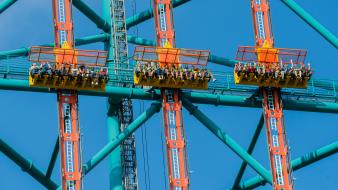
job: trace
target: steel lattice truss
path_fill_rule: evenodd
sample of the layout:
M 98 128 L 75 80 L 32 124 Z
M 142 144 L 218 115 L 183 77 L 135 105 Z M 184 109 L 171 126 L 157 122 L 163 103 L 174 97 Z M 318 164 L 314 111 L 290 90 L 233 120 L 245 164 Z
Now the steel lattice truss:
M 193 104 L 203 104 L 260 108 L 262 99 L 255 86 L 235 86 L 232 74 L 221 72 L 215 72 L 218 81 L 209 85 L 209 89 L 205 91 L 182 91 L 182 102 L 184 107 L 203 124 L 220 140 L 241 158 L 243 162 L 234 184 L 239 189 L 251 189 L 271 182 L 271 174 L 251 155 L 263 125 L 263 116 L 259 122 L 257 128 L 247 150 L 242 147 Z M 78 95 L 85 95 L 107 97 L 113 96 L 120 98 L 150 100 L 154 101 L 148 109 L 131 122 L 131 120 L 122 122 L 127 124 L 125 129 L 114 138 L 101 150 L 83 165 L 84 176 L 88 173 L 120 145 L 127 139 L 133 139 L 133 133 L 145 122 L 161 109 L 161 104 L 157 102 L 160 98 L 160 93 L 157 89 L 152 93 L 146 92 L 146 90 L 133 85 L 132 70 L 124 69 L 119 73 L 119 77 L 111 77 L 105 91 L 79 91 Z M 283 89 L 282 94 L 284 101 L 284 109 L 291 110 L 330 113 L 338 113 L 338 81 L 312 79 L 307 89 Z M 28 71 L 30 64 L 26 57 L 30 48 L 23 48 L 14 50 L 0 52 L 0 89 L 7 90 L 39 92 L 44 93 L 56 93 L 51 89 L 30 87 L 28 81 Z M 60 189 L 59 185 L 50 179 L 58 152 L 57 140 L 46 174 L 38 168 L 30 161 L 10 147 L 4 140 L 0 139 L 0 151 L 12 160 L 47 189 Z M 103 33 L 74 40 L 77 46 L 98 42 L 109 43 L 111 25 L 81 0 L 73 0 L 73 5 L 85 15 L 101 29 Z M 338 151 L 338 140 L 291 161 L 291 168 L 295 171 L 334 154 Z M 291 0 L 280 0 L 321 35 L 334 47 L 338 49 L 338 39 L 297 4 Z M 126 28 L 129 29 L 153 17 L 152 10 L 149 9 L 126 19 Z M 236 61 L 210 54 L 209 62 L 229 67 L 233 67 Z M 153 41 L 134 36 L 128 35 L 127 40 L 131 43 L 140 45 L 151 46 L 156 45 Z M 247 165 L 254 169 L 259 175 L 241 183 L 243 174 Z M 5 0 L 0 3 L 0 14 L 17 1 L 15 0 Z M 190 1 L 191 0 L 173 0 L 174 8 Z M 118 117 L 118 111 L 117 111 L 111 115 Z

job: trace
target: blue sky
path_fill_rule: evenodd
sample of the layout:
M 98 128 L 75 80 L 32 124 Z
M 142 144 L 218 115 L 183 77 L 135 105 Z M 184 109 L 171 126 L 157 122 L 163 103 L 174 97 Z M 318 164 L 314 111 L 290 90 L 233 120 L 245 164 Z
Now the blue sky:
M 254 38 L 249 1 L 239 0 L 217 0 L 211 1 L 193 0 L 174 10 L 177 42 L 178 47 L 201 49 L 209 49 L 213 54 L 233 59 L 238 45 L 254 45 Z M 0 91 L 2 103 L 0 126 L 0 137 L 22 154 L 33 161 L 37 167 L 46 170 L 57 135 L 56 94 L 48 94 L 6 91 Z M 242 161 L 184 109 L 184 120 L 188 143 L 188 153 L 191 176 L 191 189 L 196 190 L 208 189 L 221 190 L 231 186 Z M 271 4 L 275 46 L 308 49 L 308 58 L 315 70 L 315 78 L 338 80 L 338 57 L 337 50 L 279 1 L 273 0 Z M 51 1 L 41 0 L 21 0 L 0 15 L 0 51 L 53 42 L 53 35 Z M 314 113 L 293 111 L 285 111 L 285 118 L 292 159 L 337 140 L 338 136 L 336 123 L 338 118 L 335 114 Z M 107 98 L 81 96 L 79 100 L 84 160 L 86 161 L 105 145 L 107 141 L 106 126 Z M 198 106 L 225 131 L 243 146 L 247 147 L 261 113 L 261 109 L 203 105 Z M 334 155 L 294 173 L 295 181 L 295 189 L 332 189 L 337 186 L 338 155 Z M 150 182 L 150 189 L 164 189 L 164 181 L 161 146 L 162 124 L 162 114 L 158 113 L 143 128 L 143 133 L 147 135 Z M 44 188 L 2 154 L 0 154 L 0 189 L 27 190 L 39 190 Z M 333 33 L 338 37 L 338 25 L 336 25 L 338 1 L 326 0 L 316 1 L 296 0 L 301 5 Z M 105 159 L 100 165 L 84 178 L 84 189 L 108 189 L 108 163 Z M 74 8 L 75 37 L 81 37 L 100 33 L 96 26 Z M 253 155 L 264 167 L 269 168 L 265 134 L 263 129 Z M 140 189 L 145 189 L 145 176 L 142 152 L 141 130 L 136 131 L 137 143 L 138 172 Z M 151 19 L 137 27 L 139 36 L 149 39 L 154 39 L 154 24 Z M 134 101 L 134 115 L 136 116 L 150 104 L 146 101 Z M 151 7 L 151 0 L 138 0 L 136 6 L 136 13 Z M 101 2 L 85 0 L 97 13 L 101 14 Z M 135 12 L 132 8 L 133 1 L 127 1 L 127 14 L 131 16 Z M 81 47 L 87 49 L 104 49 L 101 43 Z M 52 176 L 56 182 L 60 183 L 58 163 Z M 247 179 L 257 175 L 249 167 L 243 178 Z M 210 62 L 211 68 L 230 72 L 229 68 L 216 66 Z M 267 190 L 272 188 L 268 185 L 257 189 Z M 136 34 L 135 28 L 129 33 Z

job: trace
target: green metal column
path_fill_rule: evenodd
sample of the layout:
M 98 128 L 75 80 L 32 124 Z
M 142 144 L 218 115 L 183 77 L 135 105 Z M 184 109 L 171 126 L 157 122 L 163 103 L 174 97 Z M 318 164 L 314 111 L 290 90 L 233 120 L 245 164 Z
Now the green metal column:
M 57 188 L 57 184 L 50 179 L 45 176 L 44 173 L 35 166 L 32 161 L 25 158 L 2 140 L 1 138 L 0 141 L 0 152 L 1 152 L 9 158 L 19 166 L 21 167 L 22 171 L 26 172 L 41 184 L 48 189 L 53 190 Z M 1 177 L 6 177 L 2 175 Z
M 81 12 L 89 19 L 94 23 L 98 26 L 97 27 L 107 32 L 109 31 L 111 26 L 103 19 L 93 10 L 84 2 L 81 0 L 73 0 L 72 2 L 75 7 Z
M 119 146 L 110 154 L 109 161 L 109 173 L 110 185 L 109 190 L 123 190 L 122 183 L 122 174 L 121 155 L 121 151 Z M 113 141 L 114 137 L 120 134 L 120 127 L 118 117 L 119 98 L 110 97 L 108 98 L 109 108 L 107 116 L 108 142 Z M 111 21 L 110 0 L 102 0 L 102 14 L 105 22 L 111 25 Z M 113 51 L 113 45 L 112 38 L 110 37 L 104 45 L 107 52 L 108 50 L 108 61 L 107 63 L 108 67 L 112 67 Z
M 49 178 L 51 177 L 55 164 L 59 151 L 59 136 L 57 136 L 56 142 L 53 150 L 51 158 L 49 163 L 48 168 L 46 172 L 46 178 L 50 179 Z
M 3 12 L 18 0 L 5 0 L 1 2 L 0 5 L 0 14 Z
M 123 131 L 120 134 L 116 136 L 106 145 L 88 161 L 83 166 L 84 175 L 88 174 L 92 169 L 96 166 L 108 155 L 114 150 L 128 137 L 133 133 L 144 123 L 149 119 L 156 113 L 160 111 L 161 107 L 161 103 L 152 103 L 150 107 L 136 119 Z
M 314 18 L 308 13 L 300 6 L 292 0 L 280 0 L 287 6 L 304 21 L 315 30 L 331 44 L 337 49 L 338 49 L 338 38 L 337 38 L 327 29 Z M 333 18 L 332 18 L 333 19 L 332 21 L 336 20 Z M 320 1 L 316 2 L 319 3 L 319 2 Z
M 115 150 L 110 154 L 109 158 L 109 162 L 110 166 L 109 165 L 110 190 L 122 190 L 122 174 L 121 157 L 121 153 L 120 146 L 117 146 Z M 108 97 L 109 109 L 107 115 L 108 140 L 109 142 L 113 140 L 116 136 L 120 134 L 120 124 L 118 117 L 119 99 L 117 100 L 111 97 L 109 99 Z

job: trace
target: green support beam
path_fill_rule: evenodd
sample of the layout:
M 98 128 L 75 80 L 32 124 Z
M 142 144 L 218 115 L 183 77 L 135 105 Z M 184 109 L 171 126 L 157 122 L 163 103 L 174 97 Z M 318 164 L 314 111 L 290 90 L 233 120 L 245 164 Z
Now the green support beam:
M 141 23 L 153 17 L 153 9 L 149 9 L 149 10 L 144 11 L 140 13 L 130 17 L 126 19 L 126 23 L 127 29 L 128 29 Z M 172 0 L 172 3 L 174 8 L 179 6 L 190 1 L 191 0 Z
M 228 106 L 246 107 L 261 108 L 262 101 L 257 98 L 248 98 L 243 96 L 214 94 L 206 93 L 188 92 L 183 93 L 184 97 L 190 100 L 191 102 L 201 104 L 210 104 Z M 308 102 L 299 100 L 285 99 L 283 105 L 283 109 L 288 110 L 308 111 L 311 112 L 336 113 L 338 113 L 338 103 L 332 102 Z
M 96 26 L 106 32 L 109 32 L 111 28 L 111 25 L 102 18 L 93 10 L 85 3 L 81 0 L 72 0 L 73 5 L 89 19 L 94 23 L 96 24 Z
M 253 136 L 249 146 L 247 150 L 248 154 L 250 154 L 251 155 L 254 149 L 260 134 L 262 129 L 264 125 L 264 116 L 263 112 L 260 118 L 260 119 Z M 238 173 L 236 177 L 233 185 L 233 189 L 237 189 L 238 188 L 246 168 L 247 164 L 247 163 L 243 161 L 240 168 Z
M 50 190 L 55 190 L 58 186 L 58 185 L 50 179 L 45 176 L 42 171 L 37 168 L 33 163 L 33 162 L 25 158 L 17 152 L 7 144 L 1 139 L 0 140 L 0 151 L 3 153 L 14 162 L 19 166 L 20 166 L 23 171 L 26 172 L 41 184 L 45 187 Z
M 334 154 L 338 152 L 338 141 L 335 141 L 335 142 L 320 148 L 296 159 L 292 160 L 291 164 L 293 171 L 299 170 L 300 169 L 309 165 L 325 158 Z M 265 185 L 266 181 L 262 178 L 260 176 L 256 176 L 242 183 L 241 184 L 239 189 L 243 190 L 247 190 L 252 189 L 258 187 L 262 185 Z M 237 189 L 232 189 L 235 190 L 239 190 Z
M 190 102 L 185 98 L 183 98 L 182 101 L 184 107 L 203 124 L 215 135 L 226 145 L 234 152 L 244 161 L 251 166 L 252 170 L 253 169 L 271 184 L 272 183 L 272 179 L 269 171 L 265 169 L 262 165 L 251 156 L 234 140 L 228 135 L 224 132 L 212 121 L 196 107 Z
M 104 33 L 102 34 L 94 35 L 76 39 L 75 40 L 76 47 L 77 46 L 85 45 L 98 42 L 103 42 L 105 41 L 109 38 L 109 34 Z M 3 59 L 7 57 L 14 57 L 23 56 L 27 56 L 30 50 L 29 46 L 24 48 L 22 48 L 14 50 L 4 51 L 0 52 L 0 59 Z M 45 44 L 39 46 L 54 46 L 53 42 L 48 44 Z
M 86 16 L 94 23 L 96 24 L 96 26 L 106 32 L 109 32 L 111 28 L 111 24 L 107 22 L 101 17 L 84 2 L 81 0 L 73 0 L 73 5 L 81 12 Z M 153 11 L 154 10 L 151 9 L 144 11 L 128 18 L 126 19 L 126 23 L 127 29 L 128 29 L 149 19 L 153 17 Z M 173 0 L 173 6 L 174 8 L 183 4 L 190 1 L 191 0 Z
M 149 46 L 154 46 L 157 44 L 153 41 L 149 40 L 134 36 L 130 36 L 130 34 L 127 38 L 128 42 L 138 45 Z
M 4 11 L 16 2 L 18 1 L 16 0 L 5 0 L 1 2 L 0 5 L 0 14 L 4 12 Z
M 48 178 L 50 178 L 54 168 L 56 160 L 58 155 L 59 149 L 59 138 L 58 136 L 52 153 L 52 154 L 48 167 L 47 171 L 46 172 L 46 178 L 50 179 Z
M 88 44 L 107 41 L 110 37 L 110 35 L 106 33 L 101 34 L 95 35 L 94 35 L 76 39 L 75 38 L 75 42 L 76 46 L 86 45 Z M 30 50 L 29 46 L 24 48 L 20 48 L 15 50 L 11 50 L 5 51 L 0 52 L 0 59 L 4 59 L 10 57 L 27 56 Z M 139 37 L 132 36 L 128 36 L 128 42 L 138 45 L 154 46 L 154 42 L 149 40 L 144 39 Z M 39 46 L 54 46 L 53 42 L 48 44 L 45 44 Z
M 229 67 L 234 67 L 237 62 L 236 60 L 224 58 L 219 56 L 214 55 L 210 55 L 209 58 L 209 60 L 208 61 L 213 63 Z
M 297 15 L 310 26 L 316 31 L 323 37 L 332 45 L 337 49 L 338 49 L 338 38 L 333 35 L 330 31 L 321 24 L 314 18 L 308 13 L 300 6 L 295 2 L 292 0 L 280 0 L 288 7 Z
M 259 108 L 261 109 L 261 99 L 250 99 L 244 96 L 238 95 L 230 95 L 214 94 L 199 92 L 190 92 L 186 91 L 188 92 L 183 92 L 183 96 L 193 103 L 215 105 L 244 107 Z M 158 90 L 154 94 L 146 92 L 146 90 L 138 88 L 133 88 L 117 87 L 107 86 L 105 91 L 79 91 L 79 95 L 98 96 L 107 97 L 112 96 L 121 97 L 129 97 L 133 99 L 154 100 L 160 99 L 160 94 Z M 286 110 L 329 113 L 338 113 L 338 103 L 332 102 L 312 102 L 299 100 L 285 99 L 283 107 Z M 46 88 L 29 87 L 28 80 L 6 79 L 0 79 L 0 89 L 4 90 L 27 91 L 34 92 L 55 93 L 55 90 Z
M 87 174 L 98 164 L 106 157 L 117 147 L 121 144 L 120 143 L 133 133 L 144 123 L 156 113 L 160 111 L 161 105 L 160 103 L 152 103 L 150 107 L 136 119 L 122 132 L 111 141 L 102 149 L 97 153 L 87 162 L 83 166 L 83 172 L 85 175 Z

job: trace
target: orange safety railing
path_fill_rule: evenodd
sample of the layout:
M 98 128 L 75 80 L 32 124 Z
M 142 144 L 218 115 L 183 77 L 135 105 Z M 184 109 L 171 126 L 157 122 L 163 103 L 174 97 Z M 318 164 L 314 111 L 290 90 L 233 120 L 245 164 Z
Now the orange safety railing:
M 32 62 L 47 62 L 61 64 L 63 63 L 68 64 L 82 65 L 91 66 L 105 66 L 107 57 L 107 51 L 88 50 L 70 49 L 50 47 L 38 46 L 32 46 L 30 49 L 30 54 L 29 52 L 28 60 Z
M 134 60 L 143 62 L 148 63 L 154 62 L 159 63 L 162 65 L 168 64 L 169 65 L 178 65 L 182 64 L 187 65 L 201 66 L 205 66 L 207 65 L 210 52 L 206 50 L 196 50 L 186 49 L 170 48 L 166 48 L 146 46 L 136 46 L 134 52 L 133 58 Z
M 277 48 L 268 48 L 253 46 L 240 46 L 237 51 L 235 59 L 239 61 L 248 62 L 256 62 L 260 64 L 270 65 L 281 64 L 286 64 L 303 65 L 306 57 L 307 52 L 308 51 L 299 49 Z

